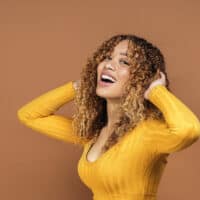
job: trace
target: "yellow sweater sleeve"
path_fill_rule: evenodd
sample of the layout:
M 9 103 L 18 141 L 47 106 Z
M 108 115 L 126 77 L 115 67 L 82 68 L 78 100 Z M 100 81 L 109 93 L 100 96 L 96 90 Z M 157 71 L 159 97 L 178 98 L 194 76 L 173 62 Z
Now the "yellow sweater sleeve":
M 45 93 L 29 102 L 17 110 L 17 116 L 21 123 L 34 130 L 47 135 L 47 136 L 70 143 L 84 145 L 86 141 L 81 138 L 73 131 L 72 122 L 72 118 L 59 115 L 56 115 L 53 113 L 66 103 L 71 101 L 74 98 L 76 91 L 71 80 L 70 82 L 66 83 L 63 85 L 53 89 Z
M 151 127 L 154 127 L 153 132 L 153 136 L 152 134 L 153 140 L 152 146 L 156 147 L 156 151 L 159 153 L 170 153 L 174 152 L 179 151 L 191 145 L 199 139 L 200 135 L 200 122 L 196 116 L 184 103 L 168 90 L 165 86 L 161 85 L 156 85 L 158 86 L 153 87 L 149 93 L 149 99 L 154 105 L 158 107 L 163 114 L 165 119 L 165 123 L 156 121 L 154 122 L 155 124 Z

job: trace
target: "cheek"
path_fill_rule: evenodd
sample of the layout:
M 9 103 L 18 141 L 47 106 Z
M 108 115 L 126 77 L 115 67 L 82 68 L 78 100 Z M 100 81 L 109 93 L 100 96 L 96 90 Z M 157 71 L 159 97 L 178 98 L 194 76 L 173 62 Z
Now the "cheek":
M 128 69 L 126 70 L 124 69 L 123 71 L 122 69 L 118 75 L 119 80 L 124 82 L 128 80 L 130 75 L 130 71 Z
M 100 63 L 97 67 L 97 74 L 101 74 L 100 73 L 103 69 L 103 63 Z

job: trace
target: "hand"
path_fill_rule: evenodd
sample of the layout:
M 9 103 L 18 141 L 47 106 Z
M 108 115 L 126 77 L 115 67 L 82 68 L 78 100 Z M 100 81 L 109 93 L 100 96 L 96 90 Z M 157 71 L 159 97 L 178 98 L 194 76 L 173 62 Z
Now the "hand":
M 162 85 L 166 86 L 166 81 L 165 74 L 158 69 L 157 73 L 159 77 L 161 76 L 161 78 L 158 78 L 158 79 L 152 82 L 147 90 L 145 91 L 144 96 L 145 99 L 148 99 L 148 95 L 151 89 L 157 85 Z
M 80 85 L 80 80 L 76 80 L 74 81 L 73 82 L 73 86 L 76 91 Z

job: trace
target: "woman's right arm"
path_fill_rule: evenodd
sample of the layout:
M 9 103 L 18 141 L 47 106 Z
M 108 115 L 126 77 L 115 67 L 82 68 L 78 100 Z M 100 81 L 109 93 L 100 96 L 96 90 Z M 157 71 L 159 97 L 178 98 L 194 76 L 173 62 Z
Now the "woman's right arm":
M 72 125 L 72 118 L 59 115 L 55 115 L 54 112 L 60 108 L 60 107 L 69 102 L 72 101 L 76 93 L 76 90 L 78 86 L 78 81 L 71 81 L 63 85 L 53 89 L 47 92 L 27 103 L 17 110 L 17 116 L 21 123 L 34 130 L 56 139 L 71 143 L 76 144 L 84 145 L 87 141 L 79 137 L 74 131 Z

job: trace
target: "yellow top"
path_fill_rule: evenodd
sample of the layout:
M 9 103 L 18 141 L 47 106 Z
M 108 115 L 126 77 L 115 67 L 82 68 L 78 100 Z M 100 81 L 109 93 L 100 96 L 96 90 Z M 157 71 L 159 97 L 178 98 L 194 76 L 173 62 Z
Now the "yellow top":
M 80 139 L 73 131 L 72 126 L 72 118 L 54 114 L 61 106 L 73 99 L 76 92 L 73 86 L 73 82 L 71 81 L 63 85 L 43 94 L 20 108 L 17 112 L 18 119 L 25 125 L 37 131 L 59 140 L 83 146 L 83 152 L 78 164 L 78 173 L 81 179 L 87 187 L 91 189 L 94 200 L 156 200 L 156 195 L 159 183 L 165 167 L 167 163 L 167 156 L 171 153 L 182 150 L 197 141 L 200 135 L 200 123 L 195 114 L 163 85 L 157 85 L 149 92 L 149 100 L 161 110 L 165 118 L 165 123 L 158 120 L 149 119 L 141 122 L 137 125 L 135 129 L 129 132 L 117 143 L 105 152 L 95 161 L 91 162 L 87 160 L 86 155 L 91 147 L 92 141 Z

